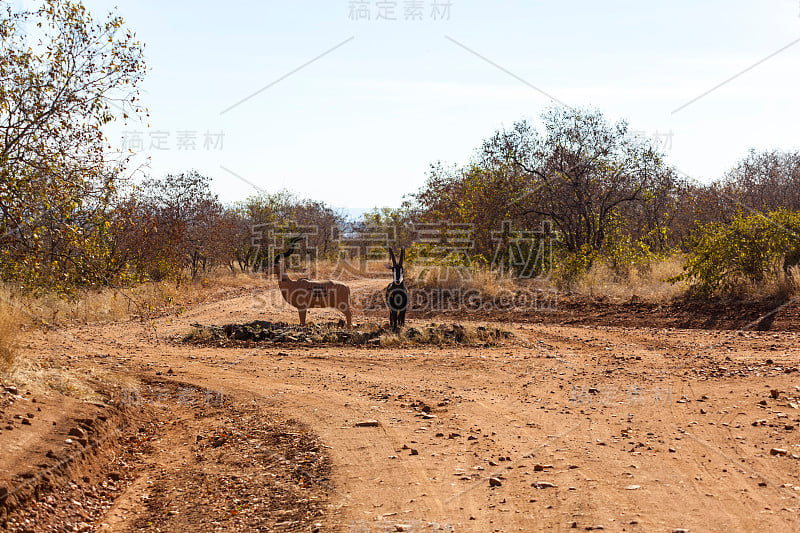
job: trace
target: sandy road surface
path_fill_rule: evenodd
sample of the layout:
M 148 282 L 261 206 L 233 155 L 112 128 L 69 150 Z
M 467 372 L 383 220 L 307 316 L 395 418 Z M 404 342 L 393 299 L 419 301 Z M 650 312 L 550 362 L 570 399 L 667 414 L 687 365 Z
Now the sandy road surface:
M 182 316 L 157 320 L 158 341 L 140 325 L 129 323 L 87 327 L 44 333 L 32 340 L 28 350 L 72 355 L 71 364 L 171 379 L 224 393 L 225 398 L 298 419 L 319 436 L 333 464 L 323 531 L 553 531 L 602 527 L 607 531 L 800 531 L 800 459 L 800 401 L 800 353 L 796 333 L 749 333 L 631 328 L 500 324 L 517 335 L 513 342 L 499 348 L 360 348 L 328 347 L 208 348 L 185 345 L 170 339 L 187 332 L 190 323 L 216 324 L 264 319 L 297 321 L 295 314 L 272 293 L 242 296 L 195 307 Z M 115 530 L 133 529 L 146 484 L 134 481 L 118 501 L 125 502 L 124 513 L 112 506 L 108 519 Z M 335 314 L 313 310 L 310 320 L 333 319 Z M 355 427 L 357 421 L 379 420 L 379 427 Z M 174 431 L 161 444 L 180 442 Z M 371 290 L 374 283 L 362 282 L 355 290 Z M 164 463 L 181 460 L 162 452 Z M 786 450 L 786 455 L 771 455 L 772 448 Z M 496 478 L 500 486 L 491 487 L 489 477 Z

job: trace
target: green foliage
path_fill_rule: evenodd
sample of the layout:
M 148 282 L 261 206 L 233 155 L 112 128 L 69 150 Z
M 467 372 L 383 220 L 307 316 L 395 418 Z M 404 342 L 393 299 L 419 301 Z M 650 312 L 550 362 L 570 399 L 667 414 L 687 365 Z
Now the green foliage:
M 657 227 L 635 239 L 626 229 L 627 221 L 616 212 L 611 217 L 607 228 L 605 242 L 599 258 L 611 267 L 615 274 L 622 278 L 626 278 L 634 267 L 642 271 L 647 268 L 651 262 L 667 255 L 669 251 L 664 249 L 660 246 L 666 239 L 668 231 L 665 227 Z M 657 253 L 653 250 L 662 248 L 662 253 Z
M 695 293 L 702 296 L 730 293 L 733 289 L 745 282 L 756 283 L 763 282 L 769 275 L 777 273 L 784 258 L 798 253 L 800 249 L 800 213 L 781 209 L 764 214 L 758 213 L 746 216 L 740 211 L 730 224 L 714 222 L 701 227 L 693 236 L 683 274 L 671 279 L 672 282 L 687 281 Z
M 568 285 L 587 273 L 594 263 L 601 263 L 609 267 L 616 277 L 621 280 L 627 279 L 634 270 L 642 272 L 648 269 L 653 262 L 666 257 L 670 254 L 670 250 L 663 247 L 662 243 L 666 240 L 668 230 L 663 227 L 657 227 L 636 238 L 628 231 L 628 222 L 617 211 L 609 217 L 603 247 L 598 250 L 586 243 L 578 252 L 571 253 L 564 249 L 556 270 L 559 279 Z
M 557 278 L 568 285 L 574 282 L 582 275 L 587 272 L 593 263 L 599 258 L 600 254 L 589 244 L 584 244 L 578 251 L 570 253 L 565 253 L 558 262 L 555 270 Z
M 414 240 L 413 224 L 414 220 L 414 213 L 409 203 L 405 202 L 398 208 L 376 208 L 363 214 L 360 221 L 355 224 L 353 229 L 357 232 L 386 232 L 390 246 L 394 248 L 409 248 Z M 377 249 L 372 253 L 379 254 Z M 407 249 L 407 254 L 411 252 Z

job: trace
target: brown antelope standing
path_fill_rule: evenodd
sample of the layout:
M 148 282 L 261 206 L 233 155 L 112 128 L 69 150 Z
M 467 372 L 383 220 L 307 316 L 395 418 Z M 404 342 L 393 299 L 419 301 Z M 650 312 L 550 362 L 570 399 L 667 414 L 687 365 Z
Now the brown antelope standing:
M 289 240 L 289 248 L 275 257 L 273 265 L 266 271 L 267 275 L 278 275 L 278 285 L 284 300 L 298 310 L 301 327 L 305 326 L 307 310 L 313 308 L 335 308 L 344 314 L 348 328 L 352 330 L 352 315 L 350 303 L 350 289 L 346 285 L 332 281 L 317 281 L 304 278 L 293 280 L 288 276 L 285 262 L 281 259 L 287 259 L 295 250 L 295 244 L 303 238 L 296 237 Z

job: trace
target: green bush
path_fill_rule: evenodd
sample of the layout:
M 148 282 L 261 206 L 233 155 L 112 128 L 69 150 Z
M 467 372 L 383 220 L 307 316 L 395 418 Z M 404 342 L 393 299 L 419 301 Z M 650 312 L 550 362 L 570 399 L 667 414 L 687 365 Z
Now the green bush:
M 687 281 L 692 291 L 699 295 L 727 294 L 744 283 L 761 283 L 769 276 L 777 274 L 785 260 L 797 255 L 800 250 L 800 213 L 786 210 L 777 210 L 765 214 L 759 213 L 748 215 L 739 212 L 730 224 L 712 223 L 703 226 L 692 236 L 683 274 L 670 279 L 671 282 Z

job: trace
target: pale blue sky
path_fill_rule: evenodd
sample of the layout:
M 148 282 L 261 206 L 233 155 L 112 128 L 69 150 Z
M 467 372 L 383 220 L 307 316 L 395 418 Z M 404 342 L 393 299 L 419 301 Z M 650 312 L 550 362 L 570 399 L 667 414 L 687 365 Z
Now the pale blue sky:
M 150 150 L 137 156 L 138 163 L 150 157 L 150 172 L 156 175 L 193 168 L 213 177 L 215 189 L 226 202 L 241 199 L 254 190 L 222 167 L 269 191 L 283 188 L 342 207 L 394 206 L 423 183 L 429 162 L 465 163 L 483 138 L 521 118 L 536 118 L 549 103 L 548 97 L 454 43 L 447 36 L 570 106 L 596 106 L 611 119 L 626 118 L 635 131 L 670 134 L 669 162 L 704 182 L 718 177 L 751 148 L 800 148 L 800 68 L 799 42 L 681 110 L 673 110 L 800 38 L 800 0 L 635 2 L 631 1 L 451 1 L 449 20 L 431 20 L 432 0 L 423 0 L 423 21 L 404 20 L 405 0 L 395 1 L 397 21 L 375 20 L 379 2 L 371 0 L 371 20 L 351 21 L 349 0 L 236 2 L 85 0 L 91 11 L 99 14 L 115 6 L 145 44 L 150 71 L 143 86 L 150 111 L 149 130 L 134 124 L 109 129 L 111 140 L 119 143 L 123 132 L 139 130 L 147 147 L 153 130 L 170 132 L 166 150 Z M 351 37 L 345 44 L 227 112 L 222 111 Z M 197 132 L 196 150 L 176 150 L 180 131 Z M 222 149 L 203 148 L 203 132 L 224 133 Z

